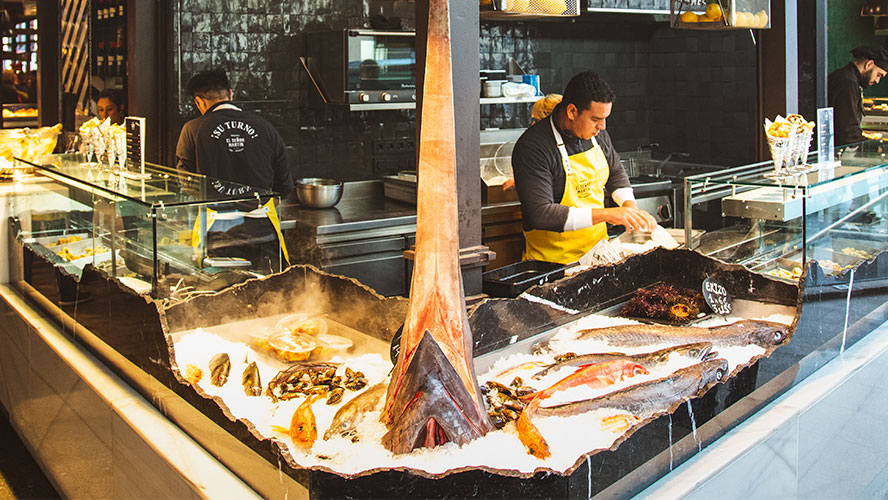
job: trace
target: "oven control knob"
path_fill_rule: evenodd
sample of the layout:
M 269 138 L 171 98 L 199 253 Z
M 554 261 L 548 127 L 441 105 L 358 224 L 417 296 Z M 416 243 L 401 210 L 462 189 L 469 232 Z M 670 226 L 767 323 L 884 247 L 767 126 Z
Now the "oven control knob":
M 386 92 L 383 92 L 380 96 L 381 100 L 385 102 L 390 102 L 392 99 L 392 95 Z
M 370 101 L 370 97 L 369 94 L 361 92 L 358 96 L 358 100 L 365 103 Z

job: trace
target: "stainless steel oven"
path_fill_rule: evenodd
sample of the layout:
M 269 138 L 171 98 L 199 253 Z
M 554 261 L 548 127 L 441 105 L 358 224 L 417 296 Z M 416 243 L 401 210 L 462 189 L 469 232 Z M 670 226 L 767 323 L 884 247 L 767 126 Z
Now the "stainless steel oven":
M 328 32 L 307 33 L 305 41 L 306 55 L 302 62 L 325 101 L 330 104 L 348 105 L 353 109 L 385 109 L 414 107 L 416 99 L 416 56 L 414 31 L 386 31 L 362 29 L 347 29 Z

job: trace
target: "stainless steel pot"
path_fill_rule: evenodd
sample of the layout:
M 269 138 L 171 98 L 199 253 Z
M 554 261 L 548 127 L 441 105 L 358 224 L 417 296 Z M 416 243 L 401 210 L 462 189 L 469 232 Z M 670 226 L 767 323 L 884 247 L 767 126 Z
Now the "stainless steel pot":
M 297 180 L 295 184 L 295 190 L 298 198 L 301 204 L 309 208 L 329 208 L 334 206 L 341 200 L 344 185 L 343 182 L 334 179 L 316 178 L 303 178 Z

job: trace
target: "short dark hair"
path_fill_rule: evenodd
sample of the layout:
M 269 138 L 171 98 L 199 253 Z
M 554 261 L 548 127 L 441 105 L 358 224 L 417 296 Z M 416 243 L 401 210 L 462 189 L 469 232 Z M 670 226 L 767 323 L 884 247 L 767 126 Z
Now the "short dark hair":
M 571 78 L 566 87 L 563 94 L 562 105 L 574 104 L 579 109 L 583 110 L 589 108 L 592 102 L 605 103 L 613 103 L 616 98 L 615 93 L 606 81 L 598 74 L 590 71 L 586 71 L 578 74 Z
M 231 88 L 225 69 L 217 68 L 199 72 L 191 77 L 187 83 L 186 90 L 191 97 L 199 96 L 206 99 L 220 99 L 228 96 L 228 92 Z
M 123 97 L 121 92 L 115 89 L 103 89 L 97 96 L 95 100 L 97 104 L 100 99 L 106 98 L 110 100 L 114 105 L 119 106 L 124 105 Z

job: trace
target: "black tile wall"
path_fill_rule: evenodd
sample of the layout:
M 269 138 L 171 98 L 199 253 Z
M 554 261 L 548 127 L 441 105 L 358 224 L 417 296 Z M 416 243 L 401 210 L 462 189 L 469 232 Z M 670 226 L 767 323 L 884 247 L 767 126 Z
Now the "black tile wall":
M 511 58 L 527 72 L 540 74 L 543 92 L 560 92 L 572 74 L 589 69 L 599 72 L 613 85 L 618 95 L 608 127 L 619 149 L 625 151 L 653 142 L 661 143 L 661 156 L 671 151 L 689 152 L 693 162 L 736 165 L 754 161 L 753 145 L 759 125 L 755 123 L 755 49 L 748 31 L 713 32 L 674 30 L 648 16 L 587 14 L 578 20 L 531 22 L 481 22 L 480 68 L 504 69 Z M 349 180 L 375 178 L 381 173 L 374 169 L 373 144 L 379 141 L 415 136 L 414 111 L 349 112 L 316 105 L 315 91 L 297 59 L 303 52 L 301 32 L 369 26 L 378 16 L 401 19 L 402 28 L 414 29 L 414 3 L 410 0 L 182 0 L 174 13 L 174 39 L 181 45 L 179 87 L 196 71 L 220 65 L 228 70 L 237 101 L 264 116 L 278 128 L 289 148 L 291 163 L 296 176 L 326 176 Z M 481 127 L 522 128 L 530 122 L 530 104 L 481 105 Z M 173 134 L 197 112 L 184 97 L 170 126 Z
M 234 92 L 234 99 L 247 109 L 257 112 L 274 124 L 287 144 L 291 165 L 297 177 L 321 176 L 349 180 L 373 178 L 380 173 L 373 170 L 372 146 L 374 141 L 415 137 L 414 111 L 351 112 L 316 106 L 315 92 L 297 57 L 304 53 L 300 36 L 302 32 L 371 26 L 371 19 L 380 16 L 390 20 L 400 18 L 403 29 L 414 29 L 414 5 L 410 0 L 182 0 L 174 13 L 174 39 L 181 41 L 179 87 L 183 87 L 193 72 L 220 66 L 227 70 Z M 178 131 L 185 122 L 197 113 L 190 101 L 183 95 L 170 130 Z
M 739 165 L 755 161 L 753 146 L 759 126 L 755 123 L 756 86 L 755 47 L 748 31 L 691 31 L 670 29 L 667 22 L 652 22 L 650 16 L 637 15 L 619 16 L 590 14 L 574 22 L 483 22 L 481 26 L 481 68 L 486 69 L 505 69 L 511 56 L 526 72 L 540 74 L 542 92 L 559 94 L 571 76 L 585 70 L 597 71 L 612 85 L 618 97 L 607 125 L 618 149 L 626 151 L 654 142 L 661 144 L 661 157 L 672 151 L 690 153 L 689 161 L 722 165 Z M 526 126 L 530 119 L 530 104 L 482 106 L 481 127 L 513 128 Z

